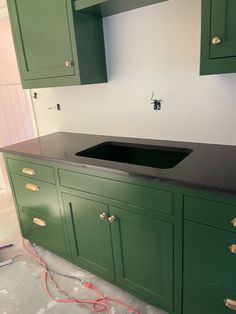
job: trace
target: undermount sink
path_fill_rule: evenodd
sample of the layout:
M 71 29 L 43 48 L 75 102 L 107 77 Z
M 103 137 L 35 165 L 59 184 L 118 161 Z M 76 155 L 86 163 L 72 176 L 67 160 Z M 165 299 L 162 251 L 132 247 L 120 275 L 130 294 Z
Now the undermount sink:
M 96 159 L 100 159 L 110 161 L 114 161 L 128 164 L 132 164 L 151 167 L 158 168 L 166 169 L 171 168 L 175 166 L 190 154 L 193 150 L 182 148 L 170 147 L 135 144 L 115 142 L 105 142 L 98 145 L 92 147 L 82 151 L 75 154 L 78 156 L 87 157 Z

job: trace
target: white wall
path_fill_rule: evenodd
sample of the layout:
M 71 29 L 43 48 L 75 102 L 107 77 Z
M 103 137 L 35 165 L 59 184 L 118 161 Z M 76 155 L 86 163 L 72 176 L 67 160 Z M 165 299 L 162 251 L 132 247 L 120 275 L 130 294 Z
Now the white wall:
M 109 83 L 96 85 L 45 89 L 38 89 L 39 98 L 35 103 L 35 108 L 40 134 L 45 134 L 60 130 L 64 131 L 162 139 L 201 142 L 236 144 L 236 74 L 199 77 L 200 46 L 200 0 L 170 0 L 162 3 L 113 16 L 104 19 L 104 27 Z M 160 112 L 153 111 L 150 101 L 152 89 L 163 99 L 162 108 Z M 46 109 L 59 102 L 63 107 L 61 112 Z

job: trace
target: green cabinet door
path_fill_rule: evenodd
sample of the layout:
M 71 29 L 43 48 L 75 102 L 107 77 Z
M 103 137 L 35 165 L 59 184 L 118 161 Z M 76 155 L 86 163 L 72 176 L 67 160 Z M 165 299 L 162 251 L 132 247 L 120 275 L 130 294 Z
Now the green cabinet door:
M 68 1 L 62 0 L 39 0 L 9 0 L 8 3 L 13 20 L 19 59 L 24 80 L 31 79 L 72 75 L 74 74 L 74 66 L 70 67 L 65 67 L 65 61 L 73 61 L 73 57 L 68 16 Z
M 173 228 L 172 224 L 155 219 L 125 211 L 126 210 L 110 207 L 110 216 L 115 220 L 111 222 L 112 237 L 113 241 L 114 258 L 116 273 L 116 280 L 120 285 L 149 302 L 171 313 L 173 305 L 172 303 L 173 297 Z
M 66 194 L 63 193 L 64 208 L 65 208 L 69 234 L 71 244 L 72 256 L 74 262 L 80 266 L 88 270 L 96 273 L 108 279 L 114 279 L 112 248 L 111 244 L 110 227 L 107 219 L 101 220 L 100 215 L 104 213 L 108 216 L 108 207 L 104 204 L 85 199 L 79 197 Z
M 201 74 L 208 74 L 223 73 L 236 72 L 236 0 L 202 0 L 202 36 L 201 59 Z

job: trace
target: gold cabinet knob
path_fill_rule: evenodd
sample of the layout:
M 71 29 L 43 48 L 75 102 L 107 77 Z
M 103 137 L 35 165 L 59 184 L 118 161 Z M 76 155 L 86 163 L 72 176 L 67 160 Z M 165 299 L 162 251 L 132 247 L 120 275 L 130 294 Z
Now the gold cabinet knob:
M 222 42 L 221 41 L 220 37 L 213 37 L 212 40 L 212 44 L 214 45 L 218 45 Z
M 111 224 L 118 220 L 119 219 L 115 216 L 113 215 L 109 217 L 108 220 Z
M 108 220 L 108 215 L 104 212 L 99 215 L 99 216 L 102 221 L 107 220 Z
M 233 244 L 230 246 L 229 247 L 230 252 L 236 254 L 236 245 L 234 244 Z
M 27 183 L 25 187 L 26 189 L 31 191 L 35 192 L 40 190 L 39 186 L 35 185 L 36 184 Z
M 73 61 L 69 60 L 67 60 L 66 62 L 65 60 L 64 66 L 67 67 L 72 67 L 74 65 Z
M 45 221 L 38 218 L 33 218 L 33 223 L 39 226 L 44 227 L 46 226 L 46 222 Z
M 36 171 L 34 169 L 30 168 L 23 168 L 22 171 L 23 174 L 32 175 L 30 176 L 35 176 L 36 175 Z
M 226 299 L 225 301 L 224 299 L 225 306 L 233 310 L 236 310 L 236 301 L 230 299 Z
M 235 228 L 236 226 L 236 218 L 235 218 L 231 220 L 230 222 Z

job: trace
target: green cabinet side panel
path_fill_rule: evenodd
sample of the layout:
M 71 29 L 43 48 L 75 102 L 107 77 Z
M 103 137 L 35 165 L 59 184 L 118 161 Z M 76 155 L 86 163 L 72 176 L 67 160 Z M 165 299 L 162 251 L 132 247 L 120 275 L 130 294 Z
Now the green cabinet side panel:
M 201 63 L 200 74 L 204 75 L 209 74 L 232 73 L 236 71 L 236 4 L 234 0 L 202 0 L 202 23 L 201 46 Z M 217 45 L 212 45 L 212 39 L 215 37 L 220 37 L 221 43 Z
M 141 215 L 133 214 L 121 209 L 110 207 L 110 214 L 118 218 L 111 225 L 116 275 L 116 279 L 118 283 L 146 299 L 150 302 L 168 311 L 172 311 L 173 301 L 173 226 L 168 223 L 146 217 Z
M 109 279 L 114 279 L 113 260 L 110 231 L 110 226 L 107 220 L 102 221 L 100 218 L 100 214 L 105 213 L 108 215 L 108 207 L 104 204 L 81 198 L 76 196 L 68 195 L 63 193 L 64 206 L 66 211 L 66 216 L 69 228 L 69 232 L 71 243 L 73 258 L 74 262 L 80 266 L 97 273 Z

